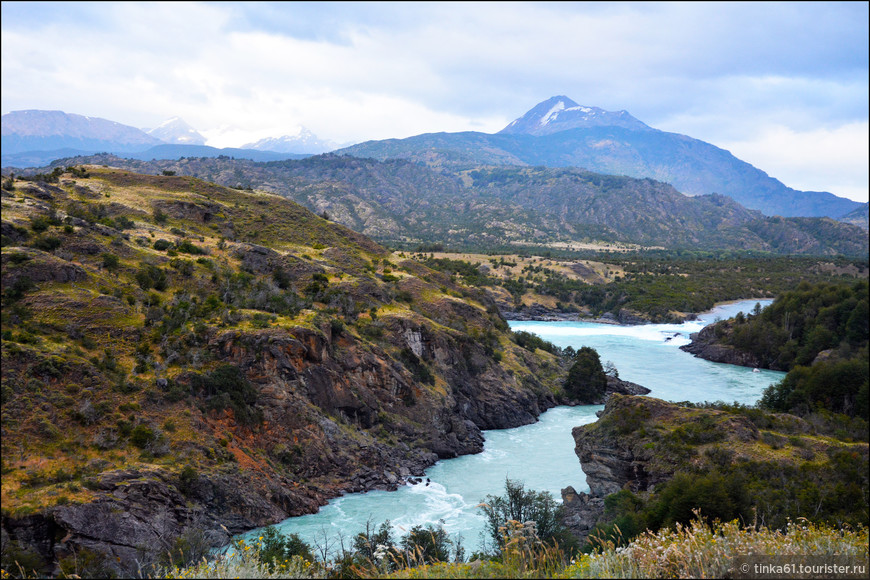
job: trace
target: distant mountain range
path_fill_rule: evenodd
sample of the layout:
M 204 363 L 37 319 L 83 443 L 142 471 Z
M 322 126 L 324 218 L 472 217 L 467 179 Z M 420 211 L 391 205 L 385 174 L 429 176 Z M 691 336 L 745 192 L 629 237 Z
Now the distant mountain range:
M 22 168 L 45 166 L 57 159 L 106 152 L 137 159 L 174 158 L 197 156 L 214 157 L 221 155 L 264 161 L 299 158 L 308 155 L 322 152 L 331 145 L 304 128 L 297 134 L 270 140 L 263 140 L 248 148 L 218 148 L 206 146 L 206 138 L 179 117 L 174 117 L 152 129 L 144 130 L 100 118 L 90 117 L 58 111 L 26 110 L 7 113 L 2 116 L 2 166 Z M 268 145 L 274 145 L 277 149 L 270 149 Z
M 825 192 L 810 192 L 794 190 L 726 151 L 708 143 L 683 135 L 653 129 L 624 111 L 610 112 L 594 107 L 585 107 L 564 96 L 557 96 L 542 102 L 495 134 L 473 132 L 424 134 L 408 138 L 365 142 L 335 151 L 335 153 L 378 159 L 406 159 L 434 166 L 464 168 L 482 165 L 508 165 L 582 168 L 599 173 L 653 179 L 670 183 L 681 193 L 692 196 L 716 193 L 729 196 L 747 208 L 756 209 L 767 215 L 840 218 L 859 208 L 860 203 Z
M 46 151 L 62 149 L 129 152 L 143 150 L 164 142 L 160 139 L 136 128 L 100 118 L 65 113 L 61 111 L 25 110 L 7 113 L 2 116 L 0 144 L 4 156 L 31 151 Z
M 625 111 L 613 112 L 590 106 L 582 106 L 562 95 L 545 100 L 495 134 L 473 132 L 424 134 L 404 139 L 371 141 L 335 150 L 335 154 L 384 160 L 404 159 L 456 175 L 486 166 L 577 168 L 601 174 L 646 178 L 671 184 L 678 192 L 689 196 L 726 195 L 746 208 L 757 210 L 768 216 L 797 217 L 829 217 L 868 228 L 868 206 L 830 193 L 794 190 L 723 149 L 697 139 L 652 128 Z M 219 149 L 201 144 L 205 138 L 182 120 L 176 117 L 147 132 L 103 119 L 52 111 L 15 111 L 2 116 L 2 166 L 13 168 L 43 167 L 58 159 L 104 152 L 140 160 L 225 156 L 256 161 L 294 159 L 325 150 L 334 144 L 321 140 L 302 126 L 295 133 L 248 143 L 244 147 Z

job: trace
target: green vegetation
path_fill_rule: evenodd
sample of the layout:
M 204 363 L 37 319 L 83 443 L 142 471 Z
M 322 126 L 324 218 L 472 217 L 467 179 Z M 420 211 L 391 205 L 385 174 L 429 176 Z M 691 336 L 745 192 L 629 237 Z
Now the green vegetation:
M 528 333 L 509 333 L 498 306 L 516 306 L 543 298 L 551 310 L 672 320 L 730 298 L 774 295 L 803 281 L 844 283 L 822 293 L 816 314 L 800 314 L 807 331 L 797 335 L 796 312 L 787 316 L 795 372 L 765 399 L 771 410 L 803 412 L 807 432 L 784 427 L 781 419 L 759 409 L 717 409 L 753 421 L 760 433 L 746 462 L 702 420 L 659 431 L 641 411 L 628 409 L 602 423 L 617 435 L 656 434 L 651 440 L 672 461 L 698 461 L 698 471 L 675 477 L 651 495 L 625 493 L 609 501 L 610 515 L 629 533 L 687 523 L 695 506 L 711 517 L 747 519 L 763 503 L 764 523 L 775 526 L 810 509 L 819 523 L 863 522 L 865 518 L 867 454 L 854 442 L 866 428 L 866 370 L 853 362 L 866 356 L 866 289 L 853 281 L 867 274 L 866 260 L 688 252 L 570 253 L 574 260 L 550 267 L 539 257 L 492 256 L 485 267 L 467 261 L 423 256 L 401 259 L 365 237 L 275 195 L 223 187 L 184 174 L 201 164 L 195 159 L 155 176 L 102 167 L 62 168 L 25 183 L 10 177 L 3 196 L 2 388 L 4 521 L 42 514 L 57 505 L 72 508 L 111 495 L 113 477 L 127 476 L 115 488 L 144 484 L 173 487 L 191 511 L 214 509 L 198 495 L 210 485 L 225 484 L 222 493 L 258 493 L 252 518 L 269 513 L 265 503 L 313 510 L 321 489 L 345 489 L 354 477 L 398 469 L 383 458 L 431 457 L 444 435 L 425 418 L 441 416 L 455 391 L 475 382 L 483 406 L 537 398 L 541 404 L 600 396 L 608 371 L 592 349 L 561 349 Z M 176 537 L 178 553 L 164 561 L 168 575 L 298 574 L 316 576 L 462 574 L 498 577 L 549 576 L 565 573 L 573 548 L 558 525 L 558 507 L 552 498 L 507 481 L 506 496 L 485 501 L 494 552 L 465 563 L 462 545 L 437 526 L 422 526 L 395 540 L 384 526 L 366 531 L 340 559 L 328 565 L 297 539 L 264 533 L 264 540 L 202 568 L 173 569 L 203 554 L 204 539 Z M 314 201 L 337 195 L 335 188 L 309 178 L 320 170 L 345 175 L 385 170 L 361 160 L 321 158 L 283 169 L 302 175 L 292 190 Z M 510 236 L 486 236 L 479 220 L 504 217 L 495 202 L 485 212 L 463 211 L 459 237 L 482 247 L 505 243 Z M 109 575 L 115 563 L 82 551 L 79 560 L 59 563 L 65 574 Z M 483 187 L 536 183 L 535 173 L 471 175 Z M 3 555 L 4 570 L 14 560 L 36 568 L 39 556 L 13 541 Z M 394 162 L 384 188 L 400 193 L 413 166 Z M 440 223 L 419 239 L 403 239 L 403 244 L 436 250 Z M 623 188 L 625 182 L 587 177 L 586 187 Z M 452 177 L 431 176 L 434 185 L 460 191 Z M 405 194 L 408 203 L 429 185 L 418 183 Z M 349 214 L 338 204 L 328 212 L 336 221 Z M 474 451 L 461 440 L 444 453 Z M 613 529 L 601 527 L 601 541 L 617 540 Z M 801 371 L 826 350 L 830 358 Z M 796 299 L 801 305 L 817 300 L 811 292 Z M 829 294 L 851 306 L 824 301 Z M 816 484 L 828 472 L 827 489 Z
M 598 353 L 595 349 L 585 346 L 578 349 L 573 358 L 573 363 L 569 370 L 563 388 L 568 396 L 577 400 L 582 404 L 594 404 L 604 398 L 607 385 L 607 378 Z
M 497 268 L 506 263 L 503 255 L 490 258 L 496 267 L 494 272 L 485 275 L 477 265 L 465 260 L 428 257 L 420 253 L 416 258 L 428 266 L 456 277 L 467 285 L 482 288 L 500 286 L 511 294 L 515 308 L 534 294 L 556 300 L 556 310 L 567 312 L 583 311 L 595 317 L 608 312 L 618 317 L 624 311 L 657 322 L 680 322 L 686 315 L 711 309 L 716 303 L 749 297 L 772 297 L 794 289 L 800 284 L 837 283 L 867 275 L 867 260 L 825 259 L 806 257 L 759 257 L 731 252 L 648 251 L 644 252 L 573 253 L 549 251 L 543 254 L 552 266 L 542 265 L 543 258 L 520 254 L 523 266 L 520 272 Z M 602 262 L 610 274 L 605 278 L 590 274 L 578 275 L 570 270 L 576 265 L 584 269 L 581 260 Z
M 526 490 L 522 482 L 512 480 L 508 478 L 505 482 L 505 494 L 501 496 L 489 495 L 481 501 L 480 507 L 486 519 L 486 529 L 495 551 L 502 554 L 505 552 L 507 543 L 511 539 L 506 531 L 510 528 L 512 521 L 526 526 L 531 525 L 535 537 L 542 542 L 567 547 L 576 542 L 564 528 L 561 523 L 561 505 L 557 503 L 549 492 L 537 492 L 533 490 Z
M 323 498 L 322 489 L 341 489 L 367 475 L 397 473 L 404 462 L 475 450 L 474 437 L 445 443 L 434 419 L 451 416 L 453 390 L 474 384 L 478 404 L 511 405 L 530 396 L 549 401 L 559 395 L 563 369 L 551 350 L 529 351 L 515 344 L 495 305 L 484 295 L 410 259 L 389 262 L 390 251 L 279 196 L 225 188 L 183 175 L 143 175 L 100 166 L 58 172 L 57 185 L 13 179 L 3 198 L 2 389 L 4 531 L 31 514 L 40 517 L 58 504 L 75 511 L 105 496 L 147 512 L 153 497 L 184 497 L 181 512 L 209 512 L 205 525 L 216 526 L 226 505 L 248 501 L 252 519 L 272 517 L 276 509 L 313 510 Z M 167 534 L 165 541 L 186 543 L 169 560 L 175 565 L 201 553 L 198 540 Z M 112 490 L 155 485 L 161 492 L 112 494 Z M 3 568 L 15 554 L 29 554 L 25 539 L 19 552 L 3 550 Z M 187 524 L 169 521 L 166 529 L 180 532 Z M 105 567 L 120 574 L 118 561 L 110 557 Z M 438 545 L 422 557 L 441 558 Z M 419 539 L 439 534 L 423 527 Z M 42 561 L 43 575 L 57 562 Z M 212 503 L 211 489 L 226 499 Z M 164 548 L 156 542 L 145 551 Z M 120 563 L 129 572 L 133 562 Z
M 734 321 L 719 322 L 715 330 L 722 343 L 757 355 L 764 366 L 788 371 L 797 366 L 809 366 L 824 351 L 834 349 L 837 358 L 849 359 L 867 344 L 870 333 L 870 309 L 868 305 L 868 281 L 812 284 L 806 281 L 797 284 L 795 289 L 781 293 L 769 307 L 749 317 L 738 316 Z
M 742 525 L 736 520 L 725 522 L 696 518 L 684 526 L 644 534 L 622 547 L 609 540 L 598 544 L 593 553 L 568 558 L 560 548 L 522 540 L 523 536 L 515 533 L 500 559 L 476 558 L 472 560 L 420 562 L 407 563 L 400 558 L 388 558 L 394 547 L 383 544 L 370 556 L 361 556 L 352 564 L 343 567 L 350 559 L 314 562 L 295 554 L 282 560 L 274 554 L 275 539 L 265 534 L 253 544 L 238 540 L 231 553 L 188 567 L 165 567 L 150 577 L 181 578 L 449 578 L 700 578 L 729 577 L 737 572 L 741 556 L 767 554 L 800 558 L 840 558 L 839 563 L 846 562 L 867 566 L 868 528 L 837 528 L 800 521 L 791 522 L 781 531 L 762 525 Z
M 404 249 L 445 247 L 455 251 L 487 251 L 508 253 L 521 249 L 537 252 L 558 248 L 579 248 L 588 244 L 602 244 L 621 249 L 640 246 L 697 251 L 749 251 L 759 254 L 843 255 L 866 259 L 868 248 L 866 233 L 858 227 L 821 218 L 766 218 L 721 195 L 684 196 L 669 184 L 653 180 L 601 174 L 570 167 L 481 167 L 467 158 L 454 163 L 441 158 L 446 152 L 429 150 L 426 154 L 440 159 L 438 168 L 426 167 L 433 159 L 410 160 L 386 159 L 382 161 L 326 154 L 299 160 L 260 163 L 229 158 L 141 161 L 104 155 L 76 159 L 81 163 L 105 164 L 159 176 L 164 171 L 175 171 L 177 176 L 192 175 L 233 188 L 241 183 L 285 196 L 383 244 Z M 505 160 L 493 159 L 490 164 L 500 164 Z

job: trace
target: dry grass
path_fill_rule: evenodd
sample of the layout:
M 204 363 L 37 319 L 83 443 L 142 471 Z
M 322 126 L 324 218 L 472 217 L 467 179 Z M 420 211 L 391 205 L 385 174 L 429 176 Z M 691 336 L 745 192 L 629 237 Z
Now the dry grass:
M 624 548 L 617 548 L 609 541 L 594 554 L 585 556 L 563 571 L 562 578 L 720 578 L 733 576 L 732 564 L 738 556 L 859 556 L 867 558 L 868 532 L 866 528 L 840 530 L 812 524 L 804 520 L 790 524 L 785 532 L 765 528 L 741 527 L 737 521 L 709 524 L 700 519 L 695 519 L 688 525 L 641 535 Z

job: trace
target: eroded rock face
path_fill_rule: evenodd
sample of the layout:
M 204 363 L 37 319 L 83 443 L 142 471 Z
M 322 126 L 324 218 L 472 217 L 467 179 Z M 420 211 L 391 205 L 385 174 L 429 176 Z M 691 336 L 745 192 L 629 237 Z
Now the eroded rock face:
M 76 282 L 86 280 L 88 276 L 87 272 L 81 267 L 46 252 L 30 248 L 6 248 L 2 254 L 3 270 L 3 276 L 2 283 L 4 287 L 14 284 L 19 278 L 28 278 L 32 283 L 47 282 Z M 13 255 L 22 256 L 25 260 L 14 266 L 10 263 Z

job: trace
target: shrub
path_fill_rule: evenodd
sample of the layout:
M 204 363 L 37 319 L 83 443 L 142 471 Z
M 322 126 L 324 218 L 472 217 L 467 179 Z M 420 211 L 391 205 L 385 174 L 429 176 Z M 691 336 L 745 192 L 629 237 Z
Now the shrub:
M 183 240 L 175 244 L 178 252 L 180 252 L 195 255 L 200 255 L 208 253 L 203 249 L 195 245 L 188 240 Z
M 135 446 L 141 449 L 145 448 L 149 444 L 156 439 L 156 433 L 150 428 L 143 424 L 138 424 L 132 431 L 130 435 L 130 442 Z
M 165 224 L 168 218 L 167 214 L 165 214 L 161 209 L 156 209 L 153 213 L 153 218 L 155 223 L 160 224 Z
M 118 256 L 110 253 L 102 253 L 102 266 L 111 272 L 114 272 L 119 267 L 120 261 Z
M 148 290 L 152 288 L 159 291 L 164 291 L 167 287 L 167 281 L 166 272 L 160 268 L 154 265 L 147 264 L 140 267 L 135 276 L 136 281 L 143 290 Z
M 306 543 L 295 533 L 285 534 L 279 531 L 273 526 L 268 526 L 263 530 L 260 540 L 262 546 L 259 553 L 259 560 L 273 570 L 281 563 L 294 557 L 298 557 L 306 561 L 313 563 L 315 559 L 310 546 Z
M 62 240 L 54 236 L 41 236 L 32 241 L 31 245 L 36 248 L 48 252 L 53 251 L 62 245 Z
M 407 535 L 402 538 L 400 544 L 405 553 L 408 566 L 416 566 L 438 562 L 446 562 L 450 560 L 451 549 L 453 542 L 441 525 L 435 526 L 430 523 L 423 526 L 414 526 Z

